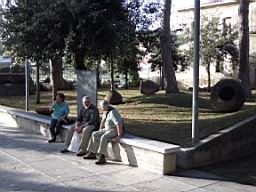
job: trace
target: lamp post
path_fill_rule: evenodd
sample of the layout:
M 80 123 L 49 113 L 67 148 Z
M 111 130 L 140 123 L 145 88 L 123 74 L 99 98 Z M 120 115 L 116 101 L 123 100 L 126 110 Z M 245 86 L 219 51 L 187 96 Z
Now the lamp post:
M 198 143 L 198 103 L 199 83 L 199 61 L 200 41 L 200 0 L 194 0 L 194 55 L 193 74 L 193 94 L 192 113 L 192 144 L 193 146 Z
M 25 103 L 25 110 L 28 111 L 29 111 L 29 91 L 30 93 L 29 88 L 29 83 L 30 79 L 29 78 L 30 75 L 28 74 L 30 73 L 28 60 L 26 56 L 25 63 L 25 93 L 26 91 L 25 96 L 26 94 Z
M 29 111 L 29 95 L 30 91 L 29 84 L 30 79 L 29 78 L 30 75 L 28 74 L 30 73 L 28 60 L 27 54 L 28 56 L 28 48 L 27 45 L 25 49 L 26 49 L 25 65 L 25 110 L 28 111 Z M 25 5 L 27 9 L 27 1 L 25 1 Z

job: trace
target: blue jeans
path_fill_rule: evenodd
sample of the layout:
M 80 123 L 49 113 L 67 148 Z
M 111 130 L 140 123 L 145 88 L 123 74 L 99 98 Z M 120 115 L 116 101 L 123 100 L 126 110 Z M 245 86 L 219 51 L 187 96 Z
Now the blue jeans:
M 56 139 L 56 136 L 60 133 L 60 129 L 61 129 L 63 124 L 65 124 L 64 121 L 55 119 L 51 119 L 50 125 L 49 130 L 50 128 L 51 137 L 54 139 Z

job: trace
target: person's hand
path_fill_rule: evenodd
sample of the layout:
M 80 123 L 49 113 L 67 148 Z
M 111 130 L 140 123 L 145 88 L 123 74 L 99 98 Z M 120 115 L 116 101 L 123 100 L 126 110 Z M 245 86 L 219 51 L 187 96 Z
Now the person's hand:
M 115 137 L 115 142 L 118 143 L 120 142 L 120 136 L 119 135 Z
M 83 129 L 81 127 L 77 126 L 74 130 L 78 133 L 81 133 Z
M 52 113 L 53 111 L 53 110 L 50 106 L 49 108 L 49 113 Z
M 67 119 L 63 118 L 61 118 L 61 121 L 65 122 L 63 123 L 68 123 Z

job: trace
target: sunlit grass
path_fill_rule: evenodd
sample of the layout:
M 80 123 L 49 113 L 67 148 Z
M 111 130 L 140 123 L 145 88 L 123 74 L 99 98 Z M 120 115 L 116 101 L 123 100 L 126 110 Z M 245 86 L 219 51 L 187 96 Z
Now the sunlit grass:
M 117 108 L 124 118 L 127 132 L 140 136 L 177 144 L 184 146 L 190 146 L 191 144 L 192 94 L 188 91 L 177 94 L 166 95 L 163 90 L 152 96 L 147 96 L 141 95 L 137 89 L 133 89 L 129 90 L 118 90 L 124 98 L 124 104 L 114 106 Z M 211 104 L 209 98 L 209 93 L 205 92 L 201 92 L 199 100 L 199 121 L 198 126 L 200 138 L 204 138 L 241 120 L 255 114 L 256 110 L 255 103 L 253 102 L 245 104 L 240 111 L 229 113 L 216 113 L 212 111 Z M 24 97 L 0 97 L 0 104 L 12 107 L 24 109 L 25 107 Z M 71 111 L 70 115 L 72 118 L 76 116 L 76 91 L 62 91 L 65 93 L 67 102 L 69 102 Z M 51 92 L 41 92 L 41 102 L 39 106 L 48 106 L 51 102 Z M 35 99 L 35 95 L 31 95 L 30 100 L 30 107 L 31 111 L 34 111 L 36 107 Z M 107 89 L 98 91 L 98 99 L 102 100 L 108 91 Z

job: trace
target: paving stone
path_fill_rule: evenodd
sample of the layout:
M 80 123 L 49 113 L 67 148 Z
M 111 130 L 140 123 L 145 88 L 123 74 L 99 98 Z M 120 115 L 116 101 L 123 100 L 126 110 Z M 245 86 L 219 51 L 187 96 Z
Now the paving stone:
M 190 185 L 198 187 L 208 186 L 208 185 L 216 183 L 224 179 L 220 177 L 219 177 L 199 171 L 195 170 L 186 170 L 184 171 L 179 171 L 173 174 L 172 177 L 174 179 L 177 181 L 189 184 Z
M 237 184 L 239 183 L 227 182 L 223 181 L 214 184 L 203 187 L 202 188 L 202 189 L 207 190 L 211 190 L 217 192 L 256 192 L 256 187 L 247 185 Z
M 55 171 L 47 171 L 43 173 L 53 178 L 59 181 L 59 182 L 63 182 L 72 181 L 78 179 L 89 177 L 93 175 L 94 175 L 94 173 L 83 169 L 78 166 L 70 166 L 72 167 L 67 166 L 69 167 L 65 167 L 58 169 L 53 170 Z
M 92 191 L 95 190 L 111 191 L 111 189 L 123 187 L 124 186 L 108 178 L 103 176 L 97 175 L 98 176 L 93 176 L 85 178 L 75 180 L 66 182 L 65 184 L 69 185 L 70 187 L 75 188 L 89 190 L 89 191 L 92 190 Z
M 97 160 L 83 160 L 83 163 L 85 163 L 85 165 L 83 165 L 83 167 L 98 174 L 108 174 L 114 172 L 119 172 L 125 170 L 133 169 L 133 167 L 126 165 L 119 163 L 121 162 L 107 161 L 107 163 L 103 165 L 96 165 L 95 162 Z
M 233 182 L 223 182 L 221 178 L 212 177 L 204 173 L 194 170 L 186 171 L 170 176 L 164 176 L 134 167 L 127 166 L 121 163 L 109 161 L 106 165 L 95 165 L 94 160 L 85 160 L 70 153 L 62 154 L 58 151 L 64 147 L 62 143 L 47 144 L 47 138 L 41 136 L 25 133 L 18 129 L 7 127 L 0 126 L 0 192 L 79 192 L 91 192 L 102 191 L 106 192 L 115 191 L 151 191 L 164 192 L 173 191 L 178 192 L 182 191 L 189 192 L 256 192 L 256 188 L 252 186 L 238 184 Z
M 54 157 L 50 157 L 52 158 L 43 159 L 45 160 L 35 161 L 30 163 L 30 166 L 38 170 L 43 172 L 57 170 L 55 169 L 60 169 L 68 166 L 71 167 L 72 165 L 71 163 L 58 159 Z
M 9 166 L 4 168 L 3 166 L 0 170 L 0 179 L 3 178 L 9 177 L 13 177 L 24 174 L 28 174 L 38 172 L 34 169 L 30 168 L 25 165 L 21 164 L 16 164 L 18 165 Z
M 0 187 L 0 189 L 11 190 L 16 190 L 14 191 L 21 190 L 29 190 L 32 188 L 39 188 L 40 186 L 47 185 L 55 183 L 55 181 L 54 181 L 49 178 L 45 177 L 38 173 L 25 173 L 27 174 L 18 175 L 11 177 L 1 178 Z
M 159 178 L 144 182 L 140 183 L 133 184 L 132 186 L 140 190 L 141 191 L 151 191 L 158 192 L 162 191 L 167 192 L 179 192 L 192 190 L 198 188 L 184 183 L 180 182 L 173 179 L 169 177 L 162 177 L 160 178 Z
M 117 172 L 102 174 L 103 175 L 115 181 L 124 185 L 132 185 L 132 184 L 144 182 L 153 180 L 161 177 L 161 175 L 149 172 L 141 169 L 136 168 L 132 168 L 130 169 L 124 170 Z
M 130 187 L 126 186 L 121 188 L 111 189 L 111 191 L 115 192 L 113 191 L 118 191 L 123 192 L 121 191 L 128 192 L 136 192 L 140 191 L 140 190 L 133 187 Z

